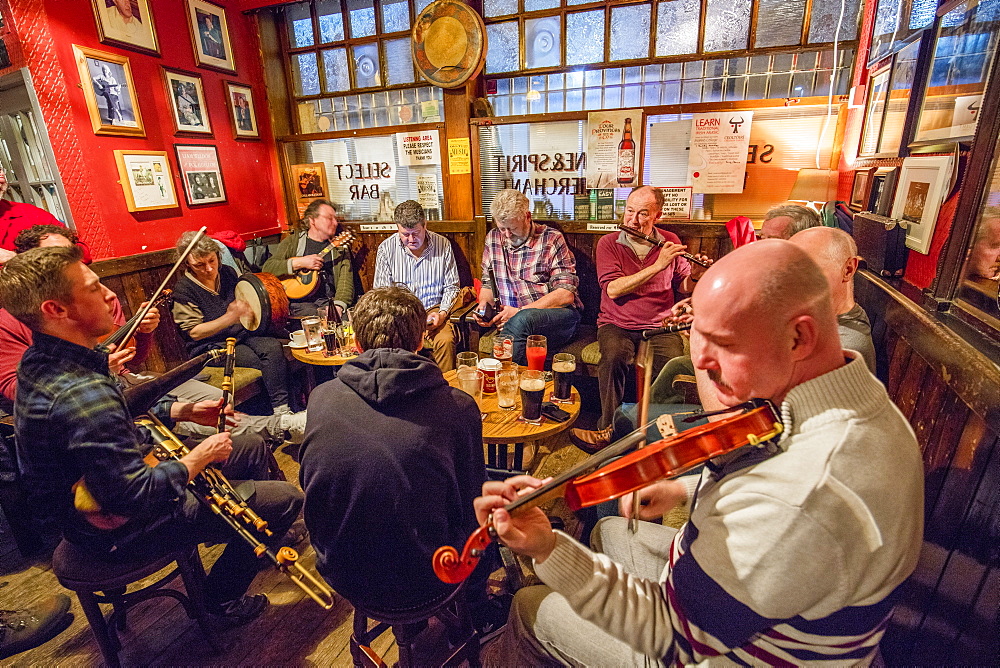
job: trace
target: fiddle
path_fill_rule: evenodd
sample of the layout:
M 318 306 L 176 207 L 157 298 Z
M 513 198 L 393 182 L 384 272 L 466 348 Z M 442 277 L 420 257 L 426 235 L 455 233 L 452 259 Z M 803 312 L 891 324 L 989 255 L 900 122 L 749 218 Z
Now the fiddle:
M 161 294 L 154 299 L 151 304 L 144 307 L 139 310 L 120 327 L 100 340 L 100 345 L 107 349 L 112 345 L 116 345 L 116 351 L 124 347 L 135 347 L 135 339 L 130 335 L 128 338 L 127 345 L 122 345 L 126 340 L 125 335 L 134 332 L 137 328 L 143 317 L 153 308 L 165 307 L 172 298 L 172 290 L 164 289 Z
M 756 446 L 770 440 L 782 432 L 783 428 L 773 405 L 768 402 L 750 402 L 742 408 L 751 408 L 747 412 L 694 428 L 627 454 L 635 445 L 646 438 L 646 424 L 545 484 L 506 505 L 505 510 L 514 515 L 563 495 L 572 511 L 598 504 L 638 490 L 656 481 L 677 476 L 709 460 L 735 451 L 748 445 Z M 492 523 L 487 523 L 476 530 L 468 539 L 460 555 L 453 546 L 441 546 L 433 556 L 433 571 L 443 582 L 455 584 L 463 581 L 470 575 L 486 548 L 496 537 Z M 622 454 L 626 455 L 606 466 L 601 465 Z
M 662 247 L 666 242 L 658 237 L 645 234 L 635 229 L 619 224 L 618 229 L 632 236 L 652 244 L 658 247 Z M 681 255 L 687 260 L 705 268 L 711 267 L 711 263 L 702 260 L 691 254 L 685 252 Z

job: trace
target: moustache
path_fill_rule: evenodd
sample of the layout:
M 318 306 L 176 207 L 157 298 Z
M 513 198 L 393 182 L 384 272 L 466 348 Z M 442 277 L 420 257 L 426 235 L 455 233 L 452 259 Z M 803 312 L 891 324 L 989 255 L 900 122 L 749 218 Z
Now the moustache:
M 716 369 L 709 369 L 707 372 L 708 376 L 712 382 L 719 386 L 728 391 L 732 391 L 732 387 L 728 383 L 723 380 L 720 370 Z

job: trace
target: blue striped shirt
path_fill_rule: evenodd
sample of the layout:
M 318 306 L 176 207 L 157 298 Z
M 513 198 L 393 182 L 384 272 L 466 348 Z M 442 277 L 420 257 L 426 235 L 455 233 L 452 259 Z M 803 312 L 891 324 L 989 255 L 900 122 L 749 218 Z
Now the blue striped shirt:
M 426 236 L 426 245 L 420 257 L 416 257 L 404 246 L 398 234 L 393 234 L 378 246 L 373 287 L 384 287 L 396 284 L 405 284 L 421 301 L 426 309 L 438 307 L 445 312 L 450 308 L 459 291 L 459 280 L 456 262 L 448 238 L 427 229 Z

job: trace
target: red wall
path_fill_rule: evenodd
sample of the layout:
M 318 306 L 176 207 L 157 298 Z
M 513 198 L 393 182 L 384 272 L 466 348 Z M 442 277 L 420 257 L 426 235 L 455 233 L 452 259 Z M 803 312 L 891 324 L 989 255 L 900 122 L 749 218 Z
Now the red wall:
M 238 0 L 220 0 L 226 8 L 230 39 L 235 53 L 236 75 L 196 67 L 184 0 L 149 0 L 162 56 L 158 57 L 100 43 L 90 0 L 9 0 L 10 9 L 40 104 L 77 229 L 94 251 L 95 259 L 123 256 L 171 247 L 182 232 L 205 225 L 210 232 L 232 228 L 245 237 L 278 231 L 285 223 L 275 144 L 268 114 L 255 20 L 239 12 Z M 72 49 L 73 44 L 128 56 L 146 134 L 146 138 L 97 136 L 92 129 Z M 129 213 L 120 183 L 113 150 L 118 149 L 142 149 L 167 151 L 179 202 L 178 208 Z M 175 137 L 161 66 L 197 72 L 202 78 L 213 138 Z M 228 203 L 187 207 L 173 144 L 217 145 Z M 234 140 L 224 89 L 226 79 L 253 86 L 256 116 L 261 140 Z

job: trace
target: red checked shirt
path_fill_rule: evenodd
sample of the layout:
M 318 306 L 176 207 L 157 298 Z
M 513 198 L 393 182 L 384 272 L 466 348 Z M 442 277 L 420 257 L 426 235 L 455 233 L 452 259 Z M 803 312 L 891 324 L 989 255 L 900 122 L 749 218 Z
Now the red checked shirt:
M 491 229 L 486 236 L 482 265 L 482 281 L 484 288 L 492 289 L 504 306 L 524 307 L 560 287 L 574 294 L 574 306 L 582 310 L 582 303 L 578 295 L 578 279 L 575 268 L 575 260 L 562 234 L 553 228 L 540 224 L 533 224 L 532 234 L 526 242 L 517 248 L 505 247 L 497 228 Z M 492 265 L 499 286 L 494 286 L 490 283 L 488 270 Z

